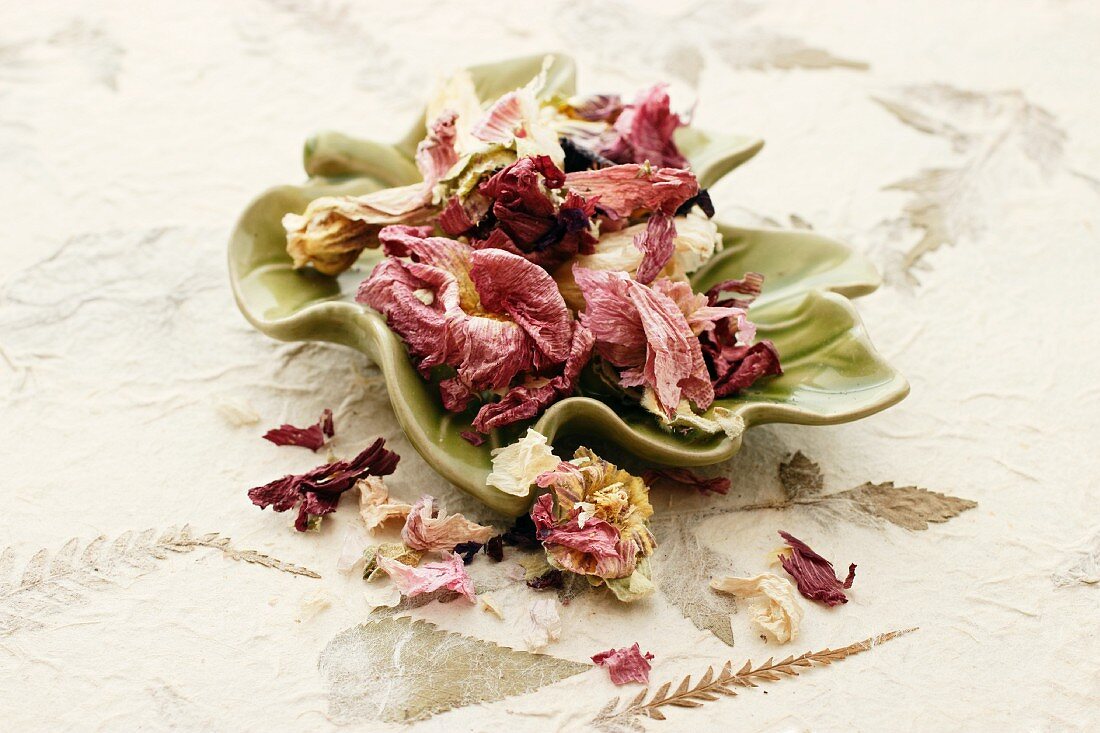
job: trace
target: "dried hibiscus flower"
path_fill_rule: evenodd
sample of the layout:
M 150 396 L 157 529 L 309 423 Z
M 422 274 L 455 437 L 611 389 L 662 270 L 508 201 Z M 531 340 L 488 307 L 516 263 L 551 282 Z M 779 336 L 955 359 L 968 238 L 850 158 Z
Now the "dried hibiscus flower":
M 855 576 L 856 565 L 851 563 L 846 579 L 842 582 L 836 576 L 832 563 L 813 551 L 808 545 L 783 530 L 778 533 L 791 549 L 780 554 L 779 559 L 785 571 L 795 579 L 799 591 L 804 597 L 821 602 L 830 607 L 846 603 L 848 599 L 843 591 L 851 587 Z
M 315 452 L 325 445 L 327 439 L 334 436 L 333 412 L 329 409 L 325 409 L 317 423 L 306 428 L 299 428 L 289 424 L 284 424 L 265 433 L 263 438 L 279 446 L 296 446 L 308 448 Z
M 310 202 L 303 214 L 286 214 L 282 221 L 287 233 L 287 250 L 293 259 L 295 269 L 311 265 L 323 274 L 336 275 L 351 267 L 364 249 L 378 244 L 377 234 L 382 227 L 395 224 L 423 224 L 433 219 L 437 212 L 433 204 L 433 189 L 441 178 L 459 160 L 454 147 L 456 112 L 445 111 L 429 125 L 428 137 L 419 144 L 416 155 L 417 166 L 424 180 L 420 183 L 378 191 L 362 196 L 321 197 Z
M 596 665 L 607 667 L 612 682 L 617 685 L 621 685 L 633 682 L 648 684 L 651 667 L 649 661 L 655 657 L 652 653 L 647 652 L 643 655 L 640 649 L 640 645 L 636 642 L 631 647 L 607 650 L 590 657 Z
M 597 353 L 620 370 L 620 384 L 624 387 L 644 387 L 653 394 L 657 408 L 669 418 L 674 416 L 682 400 L 688 399 L 702 410 L 713 402 L 714 392 L 697 335 L 717 319 L 736 314 L 738 309 L 707 306 L 705 297 L 701 296 L 702 304 L 694 298 L 689 285 L 661 279 L 649 287 L 620 272 L 586 270 L 574 267 L 574 277 L 587 303 L 580 321 L 595 334 Z
M 368 476 L 383 476 L 393 472 L 399 460 L 397 453 L 384 449 L 384 439 L 379 438 L 350 461 L 338 461 L 320 466 L 304 474 L 286 476 L 263 486 L 250 489 L 248 494 L 253 503 L 261 508 L 272 507 L 275 512 L 284 512 L 297 506 L 299 510 L 295 523 L 297 531 L 307 531 L 311 518 L 334 512 L 342 493 L 353 487 L 357 481 Z
M 474 428 L 481 432 L 532 416 L 562 394 L 572 393 L 579 370 L 587 360 L 592 341 L 576 324 L 552 278 L 543 269 L 518 256 L 498 249 L 475 250 L 462 242 L 439 237 L 423 237 L 407 228 L 387 228 L 381 234 L 388 252 L 395 254 L 380 263 L 360 287 L 358 299 L 384 314 L 391 328 L 402 337 L 426 378 L 437 365 L 453 366 L 456 375 L 439 383 L 445 409 L 461 412 L 485 390 L 502 395 L 501 406 L 486 403 L 475 418 Z
M 606 584 L 620 600 L 632 601 L 651 591 L 653 587 L 648 577 L 648 557 L 657 545 L 647 522 L 653 511 L 648 499 L 648 488 L 642 480 L 601 459 L 586 448 L 578 448 L 572 461 L 560 463 L 556 469 L 540 475 L 538 485 L 551 491 L 539 497 L 531 511 L 538 538 L 543 544 L 548 562 L 555 568 L 586 576 L 594 584 Z
M 491 527 L 479 525 L 466 519 L 461 513 L 439 518 L 434 497 L 425 495 L 412 506 L 401 533 L 403 541 L 411 548 L 424 551 L 450 550 L 460 543 L 474 542 L 483 544 L 492 536 L 495 530 Z
M 453 590 L 471 602 L 476 602 L 473 583 L 466 570 L 462 559 L 459 555 L 452 553 L 444 553 L 442 561 L 427 563 L 420 567 L 411 567 L 396 559 L 392 559 L 379 553 L 375 558 L 378 568 L 387 573 L 403 596 L 413 597 L 441 589 Z

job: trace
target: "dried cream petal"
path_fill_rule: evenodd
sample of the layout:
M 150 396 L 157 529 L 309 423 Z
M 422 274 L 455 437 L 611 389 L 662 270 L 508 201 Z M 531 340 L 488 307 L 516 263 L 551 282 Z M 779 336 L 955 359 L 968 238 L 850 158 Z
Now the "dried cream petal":
M 360 514 L 368 531 L 372 531 L 389 520 L 395 518 L 405 519 L 413 507 L 408 504 L 390 501 L 389 493 L 381 477 L 369 476 L 356 483 L 360 493 Z
M 524 437 L 508 446 L 494 450 L 492 462 L 493 470 L 486 479 L 486 483 L 508 494 L 516 496 L 527 496 L 537 477 L 544 472 L 554 470 L 560 461 L 554 454 L 545 436 L 529 428 Z
M 785 643 L 797 637 L 803 611 L 797 600 L 796 588 L 790 582 L 773 574 L 767 573 L 750 578 L 726 577 L 712 580 L 710 585 L 714 589 L 754 601 L 756 614 L 752 620 L 780 643 Z
M 471 134 L 472 127 L 481 118 L 483 111 L 472 77 L 467 70 L 461 70 L 440 83 L 428 103 L 425 118 L 429 121 L 437 119 L 448 110 L 456 113 L 455 126 L 455 150 L 462 156 L 481 144 Z
M 495 615 L 500 619 L 504 621 L 504 614 L 497 604 L 496 599 L 488 593 L 478 596 L 481 603 L 482 609 Z
M 402 531 L 402 538 L 409 547 L 424 551 L 436 551 L 451 550 L 458 544 L 468 542 L 486 543 L 496 532 L 494 528 L 477 524 L 467 519 L 461 514 L 454 514 L 439 518 L 433 497 L 426 495 L 411 508 Z

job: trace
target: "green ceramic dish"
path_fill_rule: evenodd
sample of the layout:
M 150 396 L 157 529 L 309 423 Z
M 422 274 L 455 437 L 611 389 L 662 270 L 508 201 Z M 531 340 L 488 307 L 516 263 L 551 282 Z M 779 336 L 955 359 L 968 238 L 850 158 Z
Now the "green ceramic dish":
M 452 415 L 442 408 L 436 390 L 418 376 L 402 343 L 377 313 L 354 302 L 354 292 L 379 255 L 368 250 L 353 269 L 334 279 L 309 270 L 295 271 L 287 254 L 281 218 L 286 212 L 301 212 L 312 199 L 324 195 L 361 193 L 420 180 L 411 158 L 424 129 L 421 120 L 403 141 L 390 145 L 350 138 L 336 133 L 319 134 L 305 145 L 305 168 L 311 178 L 305 185 L 273 187 L 246 208 L 229 243 L 229 267 L 235 298 L 245 317 L 260 331 L 278 339 L 338 342 L 366 353 L 384 373 L 394 411 L 407 436 L 426 461 L 445 478 L 499 512 L 514 516 L 526 511 L 531 498 L 508 495 L 486 485 L 493 448 L 512 441 L 519 430 L 496 431 L 482 447 L 474 447 L 459 436 L 473 415 Z M 697 291 L 752 270 L 766 275 L 764 292 L 750 311 L 762 338 L 772 339 L 779 351 L 785 374 L 762 382 L 735 398 L 715 401 L 740 415 L 746 427 L 775 422 L 822 425 L 857 420 L 897 403 L 908 393 L 908 383 L 873 348 L 849 299 L 872 292 L 881 283 L 868 261 L 835 241 L 807 231 L 747 229 L 720 225 L 726 248 L 693 277 Z M 728 459 L 738 451 L 742 437 L 714 436 L 691 438 L 663 432 L 647 414 L 586 397 L 572 397 L 552 405 L 533 426 L 552 441 L 568 436 L 597 437 L 653 462 L 682 466 L 708 465 Z M 763 142 L 749 137 L 712 135 L 684 128 L 677 140 L 705 187 L 759 151 Z M 479 95 L 488 100 L 523 84 L 540 70 L 542 55 L 471 68 Z M 575 70 L 570 58 L 558 56 L 550 69 L 546 93 L 575 93 Z

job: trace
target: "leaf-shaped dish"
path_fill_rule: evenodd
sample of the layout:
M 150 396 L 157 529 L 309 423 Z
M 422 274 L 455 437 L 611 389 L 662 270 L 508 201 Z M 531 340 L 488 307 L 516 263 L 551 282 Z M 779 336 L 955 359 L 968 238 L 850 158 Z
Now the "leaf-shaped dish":
M 418 376 L 402 343 L 379 314 L 354 302 L 355 289 L 380 255 L 367 251 L 353 269 L 336 278 L 292 268 L 281 220 L 286 212 L 300 213 L 317 196 L 346 194 L 355 195 L 419 180 L 412 158 L 424 128 L 422 119 L 404 140 L 393 145 L 355 139 L 336 133 L 322 133 L 305 144 L 305 167 L 311 178 L 305 185 L 273 187 L 250 204 L 239 221 L 228 246 L 230 273 L 236 301 L 247 319 L 259 330 L 277 339 L 330 341 L 359 349 L 375 361 L 385 377 L 393 409 L 410 442 L 442 476 L 497 511 L 514 516 L 527 510 L 531 498 L 507 495 L 485 484 L 491 465 L 490 451 L 516 437 L 517 430 L 496 431 L 484 445 L 475 448 L 459 436 L 473 415 L 453 415 L 443 409 L 436 390 Z M 897 403 L 908 393 L 908 384 L 873 348 L 849 299 L 877 289 L 880 277 L 866 260 L 835 241 L 807 231 L 748 229 L 720 225 L 726 248 L 693 277 L 696 291 L 751 270 L 765 275 L 764 291 L 750 311 L 762 337 L 773 340 L 781 356 L 784 375 L 763 381 L 735 397 L 714 402 L 740 415 L 746 427 L 765 423 L 834 424 L 862 418 Z M 648 414 L 586 397 L 571 397 L 552 405 L 533 426 L 552 441 L 567 436 L 597 436 L 653 462 L 684 466 L 708 465 L 730 458 L 740 448 L 741 436 L 686 437 L 663 431 Z M 716 136 L 683 127 L 677 141 L 705 187 L 759 151 L 762 141 L 742 136 Z M 470 68 L 481 99 L 491 99 L 524 83 L 540 71 L 542 55 Z M 567 57 L 556 56 L 543 94 L 575 92 L 575 67 Z

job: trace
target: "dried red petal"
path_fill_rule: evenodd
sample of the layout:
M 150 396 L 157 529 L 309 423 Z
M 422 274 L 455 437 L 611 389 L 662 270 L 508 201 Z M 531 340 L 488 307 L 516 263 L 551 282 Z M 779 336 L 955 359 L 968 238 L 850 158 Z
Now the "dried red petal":
M 482 543 L 470 541 L 456 544 L 453 549 L 454 553 L 462 557 L 463 564 L 468 565 L 472 562 L 474 557 L 477 553 L 484 546 Z
M 504 560 L 503 543 L 503 535 L 498 535 L 489 539 L 485 547 L 485 552 L 494 562 L 500 562 Z
M 472 445 L 475 446 L 482 446 L 486 441 L 486 437 L 479 433 L 467 430 L 460 433 L 460 437 L 461 437 Z
M 714 332 L 701 334 L 700 341 L 711 374 L 716 397 L 727 397 L 749 387 L 762 377 L 781 375 L 783 371 L 780 362 L 779 355 L 771 341 L 763 340 L 749 346 L 741 346 L 729 343 L 729 338 L 723 345 L 720 331 L 717 327 Z
M 730 479 L 723 477 L 705 477 L 684 468 L 663 468 L 659 469 L 649 469 L 641 475 L 646 484 L 667 483 L 699 490 L 702 494 L 715 493 L 725 495 L 729 491 L 731 484 Z
M 843 582 L 836 577 L 832 563 L 813 551 L 808 545 L 784 531 L 779 531 L 779 535 L 791 547 L 792 553 L 780 555 L 780 561 L 785 571 L 795 579 L 798 590 L 804 597 L 821 602 L 830 607 L 846 603 L 848 600 L 843 591 L 851 587 L 854 580 L 856 565 L 851 563 L 847 577 Z
M 591 657 L 592 661 L 596 664 L 607 668 L 612 682 L 617 685 L 621 685 L 633 682 L 648 684 L 651 667 L 648 660 L 655 658 L 652 653 L 647 652 L 643 655 L 637 642 L 630 647 L 619 649 L 613 649 L 601 652 Z
M 310 516 L 319 516 L 334 511 L 341 495 L 356 484 L 358 480 L 367 476 L 383 476 L 394 472 L 400 456 L 384 448 L 384 439 L 379 438 L 350 461 L 339 461 L 319 466 L 304 474 L 286 476 L 263 486 L 250 489 L 248 494 L 253 503 L 262 508 L 272 507 L 274 511 L 281 513 L 299 505 L 299 513 L 294 528 L 305 532 Z
M 334 436 L 333 415 L 331 409 L 325 409 L 317 423 L 306 428 L 299 428 L 289 424 L 284 424 L 265 433 L 262 437 L 278 446 L 295 446 L 308 448 L 315 452 L 325 445 L 327 438 Z

